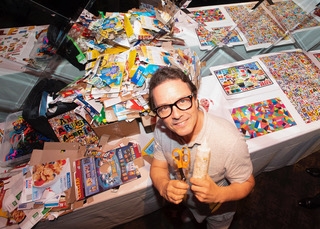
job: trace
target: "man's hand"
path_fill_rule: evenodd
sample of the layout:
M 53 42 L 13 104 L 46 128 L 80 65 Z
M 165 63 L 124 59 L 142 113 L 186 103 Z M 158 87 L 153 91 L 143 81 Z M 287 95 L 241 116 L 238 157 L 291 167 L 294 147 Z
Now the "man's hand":
M 207 174 L 204 179 L 195 178 L 191 177 L 190 180 L 192 184 L 191 189 L 196 197 L 200 202 L 209 203 L 216 203 L 220 202 L 219 198 L 220 187 L 216 185 L 216 183 L 212 180 L 208 174 Z
M 171 180 L 169 176 L 168 169 L 168 165 L 166 161 L 162 161 L 155 159 L 153 159 L 151 166 L 150 172 L 150 176 L 156 189 L 159 191 L 160 195 L 170 202 L 175 203 L 173 204 L 178 204 L 182 202 L 186 193 L 189 188 L 189 186 L 186 182 L 178 180 Z
M 168 185 L 165 185 L 160 193 L 162 196 L 170 202 L 175 203 L 173 204 L 178 204 L 182 202 L 186 193 L 189 188 L 189 185 L 186 183 L 182 181 L 176 180 L 169 180 L 167 184 Z
M 191 189 L 196 197 L 200 202 L 209 203 L 223 203 L 225 202 L 239 200 L 247 196 L 252 190 L 255 184 L 255 180 L 252 174 L 247 180 L 242 183 L 238 183 L 236 182 L 231 184 L 227 186 L 219 186 L 212 180 L 208 174 L 204 179 L 190 178 L 191 185 Z

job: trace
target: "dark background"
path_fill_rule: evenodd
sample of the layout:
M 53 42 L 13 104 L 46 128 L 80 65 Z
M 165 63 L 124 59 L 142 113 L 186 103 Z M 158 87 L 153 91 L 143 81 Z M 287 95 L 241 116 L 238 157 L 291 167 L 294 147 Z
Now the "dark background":
M 138 8 L 140 0 L 93 0 L 91 5 L 89 0 L 1 0 L 0 13 L 0 28 L 6 28 L 30 25 L 41 25 L 50 24 L 54 20 L 67 20 L 71 19 L 75 20 L 84 8 L 88 5 L 88 9 L 92 14 L 98 15 L 98 11 L 107 12 L 125 12 L 133 8 Z M 242 1 L 244 0 L 192 0 L 189 6 L 190 7 L 225 4 L 243 2 L 251 1 L 253 0 Z M 57 14 L 53 16 L 52 11 L 55 11 Z M 141 2 L 148 2 L 148 0 L 144 0 Z M 152 2 L 155 0 L 149 0 Z

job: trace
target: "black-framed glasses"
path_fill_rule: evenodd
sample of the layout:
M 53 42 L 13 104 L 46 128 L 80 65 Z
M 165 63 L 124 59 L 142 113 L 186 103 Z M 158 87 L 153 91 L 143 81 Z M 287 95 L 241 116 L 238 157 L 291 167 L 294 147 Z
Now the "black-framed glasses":
M 161 119 L 164 119 L 170 116 L 172 112 L 172 107 L 175 106 L 180 110 L 184 111 L 190 109 L 192 106 L 192 99 L 193 95 L 191 93 L 191 95 L 181 98 L 172 104 L 169 104 L 161 106 L 158 107 L 153 110 Z

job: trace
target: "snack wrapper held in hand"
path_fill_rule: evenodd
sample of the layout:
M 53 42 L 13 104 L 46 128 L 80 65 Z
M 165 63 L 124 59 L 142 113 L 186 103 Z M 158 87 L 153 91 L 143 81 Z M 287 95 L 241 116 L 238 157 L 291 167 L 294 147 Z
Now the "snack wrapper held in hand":
M 208 167 L 210 158 L 210 149 L 207 143 L 207 142 L 206 138 L 204 141 L 197 149 L 193 171 L 193 175 L 191 175 L 195 178 L 204 178 L 208 171 Z

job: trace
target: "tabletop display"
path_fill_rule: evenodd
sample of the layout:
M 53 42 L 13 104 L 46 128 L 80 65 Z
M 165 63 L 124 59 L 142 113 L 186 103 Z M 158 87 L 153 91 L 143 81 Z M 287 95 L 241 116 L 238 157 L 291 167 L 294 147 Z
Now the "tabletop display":
M 46 142 L 42 150 L 34 150 L 31 155 L 30 163 L 8 171 L 13 172 L 0 187 L 3 204 L 1 209 L 7 212 L 6 221 L 19 226 L 23 229 L 31 229 L 45 214 L 49 218 L 58 218 L 62 220 L 61 226 L 70 228 L 75 221 L 84 227 L 97 216 L 103 220 L 97 227 L 121 223 L 128 218 L 123 209 L 130 205 L 135 206 L 138 214 L 148 214 L 149 199 L 157 203 L 149 173 L 150 164 L 144 164 L 144 156 L 152 157 L 154 146 L 152 130 L 147 132 L 157 120 L 148 104 L 148 86 L 153 73 L 162 66 L 172 66 L 182 69 L 190 78 L 199 90 L 198 100 L 205 111 L 227 119 L 236 126 L 246 139 L 255 172 L 296 162 L 302 154 L 301 146 L 309 146 L 318 141 L 320 101 L 320 51 L 289 50 L 261 55 L 220 65 L 209 65 L 211 75 L 202 77 L 202 66 L 199 56 L 216 47 L 241 45 L 248 51 L 262 49 L 274 44 L 290 44 L 294 42 L 291 33 L 320 26 L 319 17 L 311 11 L 305 11 L 293 0 L 274 1 L 274 6 L 264 2 L 254 9 L 255 3 L 247 3 L 191 8 L 185 13 L 168 0 L 164 0 L 165 4 L 159 8 L 143 4 L 140 9 L 132 9 L 126 13 L 114 12 L 102 12 L 97 17 L 85 9 L 66 35 L 80 53 L 79 62 L 86 64 L 83 73 L 49 99 L 51 105 L 58 102 L 75 102 L 78 107 L 48 120 L 59 141 L 56 145 Z M 19 47 L 27 44 L 30 34 L 22 32 L 28 28 L 21 28 L 21 34 L 16 30 L 5 29 L 1 33 L 11 37 L 7 41 L 0 33 L 0 56 L 18 60 L 25 53 Z M 130 141 L 126 137 L 120 137 L 115 133 L 134 123 L 138 126 Z M 66 182 L 53 197 L 50 187 Z M 293 152 L 294 147 L 299 148 L 296 155 L 282 155 L 279 151 Z M 24 218 L 23 223 L 12 217 L 19 213 Z M 30 190 L 23 189 L 21 184 L 30 185 Z M 33 191 L 41 190 L 36 200 Z M 145 125 L 143 118 L 154 120 Z M 34 208 L 36 201 L 41 204 L 41 208 Z M 110 139 L 115 136 L 118 142 L 114 144 Z M 5 46 L 13 46 L 12 50 L 4 49 Z M 138 147 L 137 140 L 145 143 Z M 282 147 L 290 141 L 289 148 Z M 100 128 L 108 128 L 108 134 Z M 61 162 L 63 166 L 53 167 Z M 87 209 L 94 209 L 94 215 Z
M 296 120 L 297 116 L 294 118 L 291 113 L 297 113 L 304 123 L 311 123 L 320 120 L 319 117 L 320 104 L 319 99 L 320 87 L 319 83 L 320 75 L 319 61 L 317 58 L 319 55 L 319 51 L 306 52 L 301 50 L 294 50 L 255 56 L 250 60 L 238 62 L 232 64 L 210 67 L 215 82 L 219 85 L 226 100 L 230 102 L 229 111 L 233 121 L 240 131 L 244 134 L 246 138 L 250 139 L 297 125 Z M 280 97 L 274 97 L 275 94 Z
M 247 51 L 264 48 L 266 48 L 273 44 L 280 45 L 294 43 L 294 39 L 291 34 L 301 30 L 320 26 L 320 20 L 315 10 L 308 12 L 304 10 L 292 0 L 281 0 L 279 1 L 274 1 L 274 5 L 264 2 L 254 9 L 255 3 L 250 3 L 234 4 L 209 7 L 191 8 L 189 16 L 199 23 L 199 27 L 196 30 L 199 40 L 201 49 L 210 49 L 222 43 L 231 46 L 244 44 Z M 217 31 L 223 31 L 223 33 L 217 34 Z

